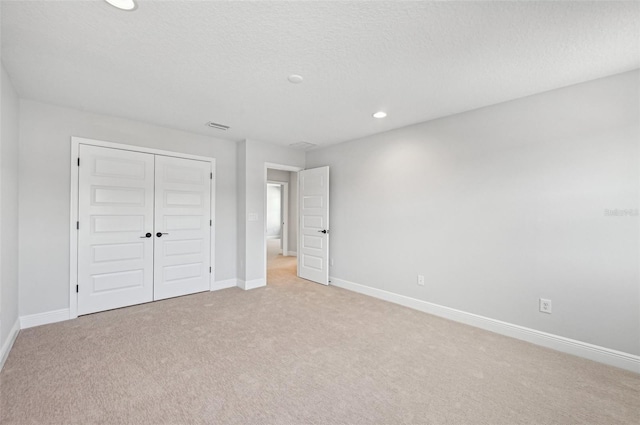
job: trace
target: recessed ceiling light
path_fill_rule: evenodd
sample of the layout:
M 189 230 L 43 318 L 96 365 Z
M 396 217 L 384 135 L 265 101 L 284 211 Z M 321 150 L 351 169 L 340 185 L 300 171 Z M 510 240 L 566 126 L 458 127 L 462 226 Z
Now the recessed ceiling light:
M 122 10 L 129 11 L 135 10 L 137 7 L 135 0 L 105 0 L 106 2 L 115 7 Z
M 303 81 L 303 77 L 299 75 L 295 74 L 293 74 L 288 77 L 289 82 L 296 84 L 300 83 Z
M 387 116 L 386 112 L 382 111 L 379 111 L 375 113 L 374 112 L 373 117 L 380 119 L 381 118 L 385 118 Z

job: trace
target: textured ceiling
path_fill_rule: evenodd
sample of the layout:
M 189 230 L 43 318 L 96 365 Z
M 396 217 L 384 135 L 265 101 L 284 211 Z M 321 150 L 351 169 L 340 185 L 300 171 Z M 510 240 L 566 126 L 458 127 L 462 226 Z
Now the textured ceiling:
M 139 0 L 136 12 L 122 12 L 100 0 L 50 1 L 2 1 L 2 60 L 21 97 L 148 122 L 232 140 L 252 139 L 286 145 L 299 141 L 327 145 L 640 67 L 640 2 L 389 2 L 243 2 Z M 204 126 L 208 120 L 232 126 L 228 132 L 221 132 Z M 292 72 L 304 76 L 303 84 L 291 84 L 286 79 Z M 388 118 L 376 121 L 370 114 L 381 109 L 388 112 Z

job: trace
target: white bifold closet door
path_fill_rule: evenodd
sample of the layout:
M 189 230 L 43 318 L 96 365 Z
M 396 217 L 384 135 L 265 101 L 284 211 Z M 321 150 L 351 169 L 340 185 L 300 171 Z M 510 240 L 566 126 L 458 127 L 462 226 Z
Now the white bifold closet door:
M 78 273 L 78 314 L 86 314 L 153 300 L 153 237 L 145 237 L 154 231 L 154 155 L 84 145 L 80 145 L 79 192 Z
M 79 226 L 78 235 L 78 314 L 82 315 L 202 291 L 209 290 L 210 256 L 210 163 L 206 162 L 80 144 L 79 192 L 78 207 Z
M 163 156 L 156 156 L 155 165 L 156 182 L 155 193 L 155 228 L 154 295 L 155 300 L 208 290 L 210 269 L 210 182 L 210 163 L 199 161 Z

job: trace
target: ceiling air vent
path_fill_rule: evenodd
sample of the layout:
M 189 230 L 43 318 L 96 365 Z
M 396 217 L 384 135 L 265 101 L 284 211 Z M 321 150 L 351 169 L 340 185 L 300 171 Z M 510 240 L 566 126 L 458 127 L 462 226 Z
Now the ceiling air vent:
M 315 144 L 302 141 L 298 142 L 296 142 L 289 145 L 292 148 L 302 150 L 306 150 L 317 147 L 317 145 Z
M 230 127 L 225 125 L 213 122 L 209 121 L 211 122 L 207 122 L 207 126 L 212 128 L 224 131 L 228 130 Z

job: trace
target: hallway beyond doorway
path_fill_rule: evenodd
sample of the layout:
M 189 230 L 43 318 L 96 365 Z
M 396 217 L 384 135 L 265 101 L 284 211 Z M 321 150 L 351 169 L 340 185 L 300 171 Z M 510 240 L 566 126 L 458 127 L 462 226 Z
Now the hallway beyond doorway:
M 297 277 L 296 268 L 297 258 L 294 256 L 282 256 L 280 246 L 280 239 L 266 239 L 267 247 L 267 282 L 268 284 L 272 282 L 274 278 L 276 279 L 280 277 Z

